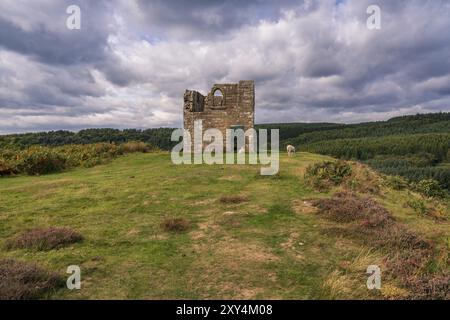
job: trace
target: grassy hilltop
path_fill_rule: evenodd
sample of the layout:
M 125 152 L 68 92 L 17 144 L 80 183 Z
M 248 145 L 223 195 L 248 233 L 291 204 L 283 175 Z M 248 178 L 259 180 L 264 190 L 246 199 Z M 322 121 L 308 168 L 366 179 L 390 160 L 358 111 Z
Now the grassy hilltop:
M 323 299 L 436 298 L 444 298 L 448 291 L 448 255 L 450 244 L 449 204 L 444 200 L 429 199 L 378 175 L 363 165 L 351 162 L 350 172 L 341 179 L 327 180 L 326 176 L 305 176 L 308 165 L 333 159 L 326 156 L 299 152 L 291 159 L 282 153 L 279 175 L 263 177 L 259 175 L 259 166 L 245 165 L 173 165 L 167 152 L 129 154 L 93 168 L 76 168 L 66 172 L 41 176 L 4 177 L 0 179 L 0 260 L 21 263 L 36 263 L 41 272 L 53 272 L 55 277 L 67 277 L 66 268 L 70 265 L 80 265 L 82 273 L 82 289 L 71 291 L 65 288 L 64 279 L 37 293 L 13 278 L 9 290 L 0 284 L 0 294 L 13 296 L 25 292 L 34 297 L 64 299 L 95 298 L 144 299 L 167 298 Z M 65 234 L 67 241 L 55 247 L 33 242 L 34 236 L 25 236 L 28 229 L 63 227 L 80 237 Z M 379 265 L 382 272 L 382 290 L 368 290 L 366 268 L 370 265 Z M 10 271 L 5 263 L 0 268 L 0 281 Z

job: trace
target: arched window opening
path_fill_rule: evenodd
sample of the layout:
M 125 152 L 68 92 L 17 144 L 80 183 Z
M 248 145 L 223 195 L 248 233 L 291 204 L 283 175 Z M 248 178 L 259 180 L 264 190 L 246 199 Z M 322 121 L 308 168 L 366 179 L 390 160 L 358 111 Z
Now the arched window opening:
M 219 88 L 215 88 L 213 92 L 212 99 L 213 97 L 213 106 L 216 107 L 222 107 L 224 104 L 224 95 L 221 89 Z

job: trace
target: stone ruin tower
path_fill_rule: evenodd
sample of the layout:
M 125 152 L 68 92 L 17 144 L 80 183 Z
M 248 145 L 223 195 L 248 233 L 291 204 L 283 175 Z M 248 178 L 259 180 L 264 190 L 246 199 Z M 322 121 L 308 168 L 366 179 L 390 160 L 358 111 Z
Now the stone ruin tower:
M 236 84 L 215 84 L 206 96 L 196 91 L 186 90 L 184 96 L 184 108 L 183 112 L 184 124 L 184 129 L 188 129 L 193 138 L 194 125 L 194 121 L 199 120 L 203 120 L 203 131 L 212 128 L 220 129 L 226 141 L 226 129 L 242 129 L 245 131 L 250 128 L 254 128 L 255 93 L 253 80 L 247 80 L 245 81 L 240 81 Z

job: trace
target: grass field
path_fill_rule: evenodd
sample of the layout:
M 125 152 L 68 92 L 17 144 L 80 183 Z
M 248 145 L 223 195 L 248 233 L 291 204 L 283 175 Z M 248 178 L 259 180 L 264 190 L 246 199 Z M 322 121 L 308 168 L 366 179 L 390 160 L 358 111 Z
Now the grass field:
M 21 232 L 37 227 L 68 227 L 83 235 L 84 241 L 59 249 L 43 251 L 24 249 L 7 250 L 1 245 L 0 257 L 32 262 L 63 275 L 68 265 L 80 265 L 82 274 L 82 290 L 57 289 L 48 298 L 63 299 L 159 299 L 163 298 L 186 299 L 319 299 L 333 299 L 337 298 L 364 299 L 389 297 L 392 292 L 402 294 L 401 284 L 393 277 L 383 278 L 383 290 L 367 290 L 367 265 L 379 265 L 382 270 L 386 253 L 336 232 L 334 223 L 318 215 L 309 203 L 310 199 L 330 196 L 335 190 L 321 193 L 312 189 L 304 180 L 303 174 L 308 164 L 330 158 L 306 153 L 298 153 L 293 159 L 282 155 L 279 176 L 259 176 L 259 166 L 245 165 L 173 165 L 167 152 L 166 153 L 131 154 L 89 169 L 82 168 L 63 173 L 32 177 L 23 176 L 0 179 L 0 238 L 3 242 Z M 416 232 L 436 242 L 441 249 L 448 252 L 450 232 L 449 221 L 437 221 L 418 214 L 405 204 L 410 196 L 409 192 L 384 189 L 381 195 L 375 197 L 400 221 Z M 189 230 L 176 233 L 164 231 L 160 224 L 166 217 L 184 217 L 190 222 Z M 245 195 L 246 201 L 234 203 L 219 200 L 222 196 Z

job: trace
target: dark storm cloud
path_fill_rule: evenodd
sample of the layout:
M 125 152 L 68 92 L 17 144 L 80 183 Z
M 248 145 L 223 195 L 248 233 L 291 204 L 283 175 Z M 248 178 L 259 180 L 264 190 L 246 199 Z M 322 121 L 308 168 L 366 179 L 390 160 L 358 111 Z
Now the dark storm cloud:
M 193 0 L 189 1 L 181 0 L 174 0 L 170 1 L 162 0 L 138 0 L 138 5 L 144 14 L 148 31 L 163 36 L 170 36 L 191 39 L 200 39 L 204 38 L 219 39 L 229 35 L 229 32 L 236 30 L 243 26 L 257 23 L 261 20 L 267 20 L 274 21 L 280 18 L 282 11 L 295 8 L 302 4 L 303 0 L 281 0 L 277 1 L 255 0 L 248 1 L 234 0 L 222 1 L 224 0 Z
M 82 15 L 82 26 L 81 30 L 70 30 L 66 28 L 66 20 L 68 16 L 66 13 L 66 8 L 75 1 L 59 1 L 53 10 L 47 14 L 44 11 L 44 17 L 41 21 L 37 21 L 32 30 L 25 30 L 12 20 L 8 20 L 8 17 L 0 17 L 0 47 L 23 54 L 31 56 L 44 63 L 51 64 L 60 64 L 64 65 L 88 63 L 96 63 L 104 59 L 108 52 L 107 37 L 113 30 L 109 29 L 108 23 L 109 23 L 111 11 L 105 2 L 101 1 L 78 1 L 78 4 L 83 8 Z M 38 15 L 30 7 L 29 12 L 29 16 Z
M 23 30 L 12 23 L 0 18 L 0 44 L 3 48 L 23 54 L 30 55 L 45 63 L 56 64 L 75 64 L 100 61 L 103 57 L 106 49 L 105 42 L 106 39 L 100 34 L 85 32 L 58 33 L 49 31 L 42 26 L 38 26 L 36 30 L 28 31 Z

